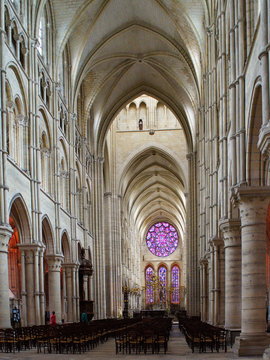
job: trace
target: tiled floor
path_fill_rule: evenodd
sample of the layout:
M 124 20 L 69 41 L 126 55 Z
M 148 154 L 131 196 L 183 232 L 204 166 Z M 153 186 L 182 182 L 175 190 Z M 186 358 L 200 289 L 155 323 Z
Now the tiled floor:
M 0 353 L 0 360 L 7 360 L 11 359 L 22 360 L 31 360 L 35 359 L 39 360 L 85 360 L 89 359 L 98 360 L 138 360 L 164 359 L 169 360 L 176 360 L 205 359 L 212 360 L 233 359 L 237 359 L 239 358 L 232 353 L 230 347 L 227 353 L 222 352 L 218 353 L 212 353 L 210 352 L 201 354 L 197 353 L 192 353 L 186 344 L 184 337 L 179 332 L 177 325 L 173 325 L 173 327 L 168 347 L 168 351 L 166 355 L 162 353 L 153 355 L 151 354 L 121 354 L 115 355 L 115 344 L 113 339 L 109 339 L 106 343 L 100 345 L 93 350 L 82 354 L 37 354 L 36 349 L 29 351 L 23 351 L 19 353 L 11 354 Z M 262 357 L 242 357 L 238 359 L 244 360 L 262 359 Z

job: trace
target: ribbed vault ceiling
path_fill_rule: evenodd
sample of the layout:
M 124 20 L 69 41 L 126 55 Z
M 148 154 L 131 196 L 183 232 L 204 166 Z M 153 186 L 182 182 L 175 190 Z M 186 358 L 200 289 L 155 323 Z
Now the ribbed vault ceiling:
M 107 130 L 120 109 L 136 97 L 144 93 L 151 95 L 167 104 L 178 118 L 185 132 L 187 143 L 187 151 L 194 151 L 196 125 L 200 103 L 200 96 L 202 73 L 204 64 L 205 24 L 208 24 L 208 0 L 82 0 L 72 1 L 63 11 L 63 0 L 52 0 L 52 11 L 56 33 L 56 44 L 59 49 L 59 60 L 63 49 L 67 46 L 69 50 L 72 80 L 71 91 L 75 107 L 78 94 L 82 86 L 84 91 L 84 101 L 85 127 L 91 136 L 92 151 L 102 157 Z M 136 158 L 122 177 L 122 190 L 127 211 L 133 218 L 140 230 L 144 231 L 153 219 L 171 219 L 182 232 L 185 215 L 185 198 L 187 175 L 177 164 L 177 160 L 169 157 L 162 152 L 149 150 L 145 152 L 143 157 Z
M 94 134 L 93 138 L 96 147 L 102 148 L 108 127 L 117 111 L 126 103 L 143 92 L 157 97 L 168 103 L 173 110 L 182 120 L 191 149 L 195 137 L 197 110 L 199 106 L 203 55 L 204 51 L 204 25 L 207 21 L 208 15 L 207 0 L 146 0 L 78 0 L 69 4 L 63 12 L 63 0 L 52 0 L 52 10 L 56 31 L 56 44 L 61 51 L 68 44 L 71 59 L 73 99 L 75 104 L 78 90 L 83 82 L 86 97 L 84 113 L 92 112 L 93 116 L 86 116 L 88 132 Z

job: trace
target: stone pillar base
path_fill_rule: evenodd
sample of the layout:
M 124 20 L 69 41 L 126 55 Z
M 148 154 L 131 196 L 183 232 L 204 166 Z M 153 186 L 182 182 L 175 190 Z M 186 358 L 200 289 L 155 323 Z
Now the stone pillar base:
M 262 355 L 267 347 L 270 345 L 270 336 L 267 334 L 255 335 L 250 334 L 246 335 L 242 334 L 240 336 L 235 339 L 235 343 L 233 347 L 233 351 L 239 356 L 256 355 Z M 270 359 L 270 357 L 268 358 L 265 359 Z

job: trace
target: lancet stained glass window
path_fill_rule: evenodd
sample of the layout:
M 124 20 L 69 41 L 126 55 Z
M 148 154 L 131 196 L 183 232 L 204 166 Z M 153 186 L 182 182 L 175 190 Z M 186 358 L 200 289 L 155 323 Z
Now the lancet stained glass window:
M 158 271 L 159 281 L 159 298 L 161 302 L 166 302 L 166 296 L 167 278 L 167 270 L 165 266 L 160 266 Z
M 179 291 L 179 282 L 180 284 L 179 275 L 179 267 L 175 265 L 175 266 L 172 267 L 171 272 L 171 287 L 173 288 L 171 296 L 171 303 L 178 304 L 179 304 L 180 300 Z
M 154 271 L 152 267 L 150 266 L 148 266 L 145 271 L 145 275 L 146 291 L 146 304 L 153 304 L 154 302 L 154 290 L 152 282 L 153 280 Z
M 176 230 L 172 225 L 167 222 L 159 222 L 151 226 L 146 235 L 146 240 L 147 246 L 151 253 L 157 256 L 162 257 L 166 257 L 173 253 L 176 249 L 178 245 L 178 234 Z

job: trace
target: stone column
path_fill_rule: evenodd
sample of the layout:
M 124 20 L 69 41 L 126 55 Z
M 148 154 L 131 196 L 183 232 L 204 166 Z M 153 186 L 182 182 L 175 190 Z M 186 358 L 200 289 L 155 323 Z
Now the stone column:
M 27 298 L 26 285 L 25 266 L 25 254 L 23 249 L 19 249 L 21 250 L 21 288 L 22 306 L 21 323 L 22 327 L 27 326 Z
M 219 325 L 219 326 L 224 324 L 224 292 L 222 287 L 224 287 L 224 272 L 223 268 L 224 266 L 223 245 L 223 241 L 218 238 L 212 238 L 213 250 L 213 258 L 214 256 L 213 262 L 214 268 L 213 266 L 214 274 L 213 294 L 214 306 L 213 321 L 214 325 Z
M 63 318 L 65 322 L 66 320 L 66 316 L 67 302 L 67 298 L 66 287 L 67 289 L 66 282 L 66 270 L 64 266 L 62 266 L 62 282 L 63 286 L 62 301 L 61 308 L 62 306 L 61 321 Z
M 45 323 L 45 301 L 44 282 L 44 247 L 40 250 L 39 255 L 39 275 L 40 273 L 39 279 L 40 297 L 40 321 L 43 326 Z
M 34 279 L 35 289 L 34 293 L 35 303 L 36 321 L 36 325 L 40 325 L 41 324 L 40 319 L 40 300 L 39 273 L 39 249 L 35 249 L 34 254 Z
M 220 228 L 223 234 L 225 254 L 225 329 L 241 329 L 241 235 L 240 220 L 227 219 L 220 224 Z
M 207 307 L 208 300 L 208 296 L 207 275 L 207 271 L 208 261 L 205 259 L 201 259 L 200 263 L 201 265 L 201 320 L 205 322 L 208 320 Z
M 0 328 L 7 328 L 11 327 L 10 320 L 9 297 L 9 289 L 8 268 L 8 243 L 11 236 L 12 232 L 11 228 L 2 226 L 0 228 Z
M 262 355 L 264 350 L 270 342 L 270 340 L 266 333 L 266 263 L 265 259 L 266 249 L 266 219 L 269 202 L 270 192 L 270 187 L 240 187 L 236 190 L 234 199 L 238 205 L 240 210 L 241 226 L 242 252 L 242 307 L 241 332 L 240 337 L 235 340 L 234 351 L 239 355 Z
M 211 243 L 210 247 L 208 265 L 208 321 L 210 324 L 214 324 L 214 251 L 212 243 Z
M 27 326 L 32 326 L 36 324 L 35 313 L 35 309 L 34 288 L 34 254 L 33 249 L 28 248 L 24 248 L 25 256 L 25 275 L 26 285 L 27 299 L 26 303 L 27 307 Z
M 47 255 L 46 260 L 47 258 L 48 267 L 49 299 L 49 310 L 51 314 L 54 310 L 56 314 L 56 321 L 60 323 L 62 311 L 61 310 L 61 291 L 60 276 L 61 264 L 63 260 L 63 256 L 59 255 Z
M 68 322 L 72 322 L 73 320 L 73 304 L 72 297 L 73 299 L 72 292 L 73 283 L 72 270 L 72 264 L 63 264 L 63 268 L 65 269 L 66 287 L 67 308 L 67 320 Z

